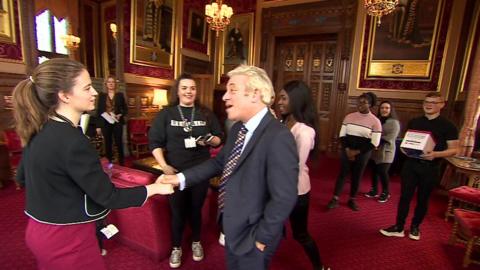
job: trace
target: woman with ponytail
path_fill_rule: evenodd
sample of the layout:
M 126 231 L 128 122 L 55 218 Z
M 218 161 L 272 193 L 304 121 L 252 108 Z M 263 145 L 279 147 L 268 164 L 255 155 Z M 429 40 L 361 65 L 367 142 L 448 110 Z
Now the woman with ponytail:
M 156 183 L 139 187 L 119 189 L 114 186 L 100 164 L 98 155 L 86 136 L 78 128 L 81 113 L 94 110 L 97 91 L 92 87 L 90 77 L 83 64 L 69 59 L 59 58 L 46 61 L 38 66 L 30 77 L 20 83 L 15 87 L 13 95 L 14 113 L 17 131 L 24 146 L 22 159 L 17 172 L 17 181 L 25 187 L 26 200 L 25 212 L 28 217 L 25 242 L 36 258 L 38 269 L 106 269 L 95 235 L 95 221 L 103 218 L 113 209 L 143 205 L 147 198 L 155 194 L 168 194 L 172 192 L 171 187 Z

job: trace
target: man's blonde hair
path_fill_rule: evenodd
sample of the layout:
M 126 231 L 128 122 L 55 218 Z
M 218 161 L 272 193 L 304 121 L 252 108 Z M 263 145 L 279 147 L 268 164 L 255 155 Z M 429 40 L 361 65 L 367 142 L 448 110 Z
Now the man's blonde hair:
M 227 73 L 228 77 L 231 77 L 237 75 L 244 75 L 248 77 L 247 85 L 247 91 L 251 91 L 256 89 L 260 91 L 262 101 L 265 105 L 270 106 L 273 102 L 275 98 L 275 94 L 272 83 L 266 72 L 262 69 L 254 66 L 241 65 Z

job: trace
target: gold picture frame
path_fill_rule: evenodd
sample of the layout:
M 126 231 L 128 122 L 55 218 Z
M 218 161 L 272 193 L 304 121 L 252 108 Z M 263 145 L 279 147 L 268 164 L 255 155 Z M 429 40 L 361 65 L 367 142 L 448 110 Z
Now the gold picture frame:
M 205 44 L 205 42 L 207 34 L 207 27 L 205 17 L 201 12 L 192 9 L 191 8 L 189 12 L 188 29 L 187 38 L 202 44 Z
M 411 6 L 413 2 L 405 6 L 398 5 L 393 14 L 383 17 L 381 25 L 377 27 L 377 17 L 370 19 L 370 28 L 368 40 L 368 49 L 367 56 L 366 71 L 364 75 L 367 80 L 373 77 L 379 77 L 397 79 L 406 78 L 418 80 L 430 80 L 432 75 L 432 70 L 437 43 L 444 6 L 445 0 L 425 0 L 422 4 L 424 11 L 415 6 Z M 435 17 L 430 15 L 435 13 Z
M 252 65 L 253 63 L 253 53 L 254 23 L 254 13 L 246 13 L 231 16 L 231 21 L 226 30 L 222 33 L 223 39 L 222 45 L 220 47 L 220 58 L 219 65 L 220 75 L 217 81 L 220 83 L 221 76 L 227 73 L 239 65 L 243 64 Z
M 16 44 L 16 33 L 15 26 L 14 13 L 13 0 L 0 0 L 0 42 L 12 44 Z
M 130 31 L 131 37 L 130 63 L 140 65 L 172 68 L 175 46 L 174 33 L 176 18 L 176 6 L 174 0 L 165 0 L 158 6 L 155 1 L 141 0 L 131 0 L 131 27 Z
M 117 37 L 113 33 L 110 26 L 112 23 L 116 25 L 116 18 L 107 18 L 106 15 L 108 11 L 115 8 L 115 1 L 109 1 L 101 4 L 101 19 L 100 26 L 102 50 L 102 60 L 103 78 L 111 75 L 115 76 L 116 72 L 116 61 L 117 57 L 116 52 L 116 47 Z

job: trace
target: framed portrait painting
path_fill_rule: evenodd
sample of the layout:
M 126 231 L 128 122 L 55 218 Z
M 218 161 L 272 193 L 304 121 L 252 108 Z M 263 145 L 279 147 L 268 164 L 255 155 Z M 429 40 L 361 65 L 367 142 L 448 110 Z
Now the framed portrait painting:
M 131 48 L 130 63 L 158 67 L 172 67 L 173 63 L 174 49 L 175 7 L 175 0 L 156 1 L 146 0 L 131 0 L 131 7 L 132 14 L 131 19 Z
M 248 13 L 244 14 L 232 15 L 231 21 L 227 28 L 223 34 L 223 46 L 221 46 L 220 55 L 220 65 L 221 74 L 225 74 L 239 65 L 243 64 L 247 64 L 251 65 L 253 60 L 253 21 L 254 17 L 253 13 Z
M 445 0 L 424 0 L 420 1 L 401 1 L 392 14 L 382 17 L 381 25 L 377 26 L 377 18 L 370 21 L 368 44 L 366 79 L 370 77 L 377 77 L 406 78 L 421 80 L 427 80 L 430 78 L 439 34 L 440 24 L 444 4 Z
M 204 44 L 205 43 L 206 33 L 206 24 L 205 17 L 202 13 L 195 10 L 191 9 L 189 13 L 188 32 L 187 38 L 194 41 Z
M 0 0 L 0 42 L 7 43 L 16 44 L 15 29 L 14 13 L 13 4 L 13 0 Z

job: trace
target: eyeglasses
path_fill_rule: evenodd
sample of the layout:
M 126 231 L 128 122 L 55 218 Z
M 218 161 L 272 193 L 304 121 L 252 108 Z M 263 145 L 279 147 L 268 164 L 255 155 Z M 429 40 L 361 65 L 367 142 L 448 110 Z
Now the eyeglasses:
M 429 104 L 433 105 L 445 103 L 442 101 L 423 101 L 423 104 L 429 105 Z

